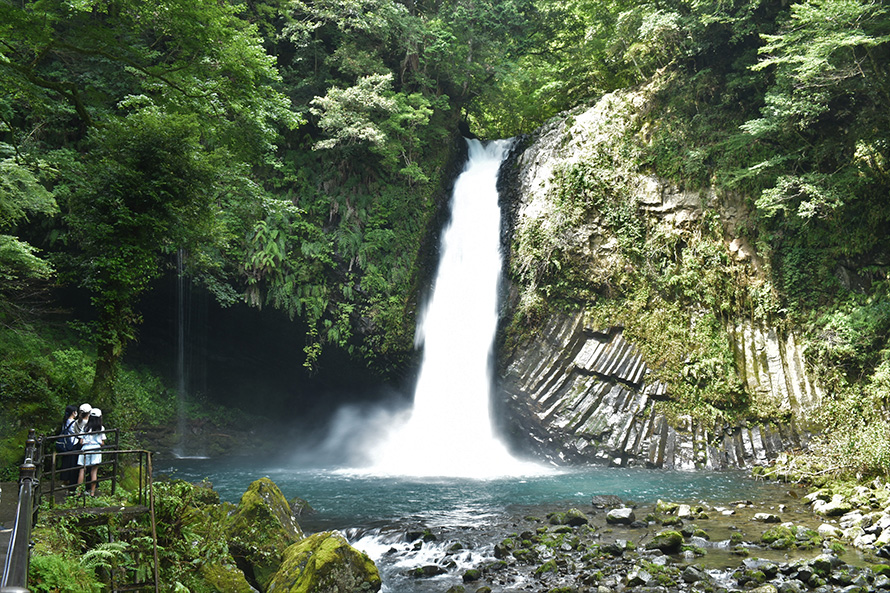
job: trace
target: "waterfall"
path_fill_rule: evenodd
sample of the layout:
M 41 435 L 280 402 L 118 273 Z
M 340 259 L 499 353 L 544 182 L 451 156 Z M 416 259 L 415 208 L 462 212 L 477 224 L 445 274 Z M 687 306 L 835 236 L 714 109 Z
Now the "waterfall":
M 483 145 L 479 140 L 469 140 L 469 162 L 456 181 L 451 202 L 451 221 L 443 233 L 439 266 L 431 297 L 420 318 L 417 337 L 418 344 L 423 344 L 423 357 L 410 417 L 392 431 L 372 453 L 373 472 L 382 474 L 484 477 L 528 472 L 529 468 L 512 457 L 493 432 L 489 409 L 492 380 L 492 349 L 498 317 L 498 291 L 502 265 L 500 242 L 501 217 L 496 186 L 498 170 L 511 141 L 499 140 Z
M 177 396 L 177 426 L 178 442 L 174 454 L 178 457 L 183 457 L 187 455 L 186 395 L 186 386 L 187 382 L 185 358 L 186 312 L 186 290 L 184 268 L 184 251 L 181 247 L 177 252 L 177 275 L 176 290 L 177 324 L 176 374 Z
M 193 365 L 189 363 L 189 336 L 193 313 L 193 294 L 185 273 L 185 262 L 187 254 L 181 247 L 177 252 L 176 307 L 176 327 L 177 337 L 175 373 L 176 377 L 177 411 L 177 443 L 174 449 L 174 455 L 179 458 L 205 458 L 200 453 L 204 448 L 200 440 L 190 439 L 187 422 L 189 393 L 189 386 L 193 384 L 192 377 Z

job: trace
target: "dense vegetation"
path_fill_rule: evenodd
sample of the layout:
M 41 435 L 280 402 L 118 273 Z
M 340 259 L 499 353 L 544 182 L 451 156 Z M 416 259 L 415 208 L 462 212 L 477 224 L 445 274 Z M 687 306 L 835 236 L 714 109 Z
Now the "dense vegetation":
M 616 277 L 609 296 L 682 310 L 705 290 L 706 322 L 690 342 L 713 340 L 712 326 L 733 315 L 812 330 L 813 353 L 830 391 L 849 394 L 873 415 L 887 400 L 890 381 L 890 296 L 887 280 L 890 183 L 890 13 L 878 0 L 801 0 L 796 2 L 685 0 L 646 2 L 575 0 L 257 0 L 248 2 L 95 0 L 0 0 L 0 311 L 3 351 L 0 373 L 5 429 L 54 421 L 62 401 L 86 397 L 112 411 L 127 402 L 120 359 L 139 331 L 138 301 L 180 256 L 189 279 L 209 289 L 221 303 L 276 307 L 307 322 L 305 365 L 314 367 L 323 347 L 341 348 L 382 375 L 399 372 L 411 347 L 418 282 L 425 275 L 422 247 L 430 236 L 461 119 L 482 137 L 525 134 L 561 111 L 594 102 L 606 92 L 659 81 L 654 107 L 632 132 L 636 165 L 690 188 L 712 186 L 742 197 L 752 214 L 745 230 L 767 264 L 760 283 L 739 289 L 719 250 L 719 227 L 686 256 L 662 261 L 646 291 Z M 601 299 L 566 269 L 534 280 L 544 310 Z M 89 292 L 96 319 L 64 329 L 49 324 L 59 284 Z M 629 248 L 646 233 L 619 206 L 608 213 L 627 239 L 629 262 L 652 262 L 648 248 Z M 726 360 L 702 360 L 701 378 L 725 382 L 704 396 L 725 397 L 722 408 L 743 407 L 725 376 Z M 588 170 L 566 172 L 567 202 L 592 189 Z

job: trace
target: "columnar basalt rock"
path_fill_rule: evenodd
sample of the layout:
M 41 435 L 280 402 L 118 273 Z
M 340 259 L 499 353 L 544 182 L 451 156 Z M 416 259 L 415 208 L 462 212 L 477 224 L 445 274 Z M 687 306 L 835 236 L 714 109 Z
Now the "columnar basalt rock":
M 509 359 L 501 379 L 502 394 L 509 433 L 516 446 L 533 451 L 557 464 L 594 463 L 688 469 L 696 468 L 721 469 L 767 463 L 786 450 L 806 445 L 806 435 L 795 422 L 725 425 L 716 430 L 685 417 L 671 421 L 655 404 L 669 396 L 663 383 L 649 379 L 649 370 L 638 350 L 624 339 L 621 328 L 594 329 L 586 326 L 584 313 L 558 315 L 545 324 L 545 329 Z M 797 361 L 796 357 L 761 358 L 759 367 L 752 362 L 759 380 L 783 378 L 782 390 L 770 393 L 805 393 L 805 376 L 791 371 L 783 360 Z M 763 349 L 777 347 L 778 341 L 768 342 L 768 333 L 752 332 L 767 341 Z M 791 340 L 784 343 L 798 357 Z M 808 400 L 788 398 L 797 405 Z

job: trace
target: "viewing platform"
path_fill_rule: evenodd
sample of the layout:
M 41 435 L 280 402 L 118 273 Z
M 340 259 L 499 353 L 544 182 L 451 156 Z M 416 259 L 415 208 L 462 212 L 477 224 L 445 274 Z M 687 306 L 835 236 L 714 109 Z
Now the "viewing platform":
M 134 520 L 134 526 L 141 520 L 143 526 L 128 530 L 134 538 L 151 543 L 143 553 L 150 559 L 152 567 L 147 578 L 121 572 L 111 576 L 111 591 L 159 591 L 157 536 L 154 506 L 151 453 L 142 449 L 118 449 L 118 430 L 107 431 L 109 444 L 100 448 L 102 456 L 95 482 L 98 498 L 89 497 L 87 490 L 88 484 L 64 484 L 60 458 L 80 455 L 79 451 L 58 452 L 54 442 L 66 437 L 62 435 L 38 436 L 31 430 L 25 446 L 24 459 L 20 469 L 20 482 L 0 483 L 0 551 L 3 568 L 0 593 L 27 593 L 32 530 L 38 519 L 38 511 L 50 517 L 77 517 L 81 524 L 107 525 L 122 516 Z M 115 496 L 126 470 L 128 477 L 128 495 L 126 500 Z M 45 499 L 49 508 L 40 506 Z

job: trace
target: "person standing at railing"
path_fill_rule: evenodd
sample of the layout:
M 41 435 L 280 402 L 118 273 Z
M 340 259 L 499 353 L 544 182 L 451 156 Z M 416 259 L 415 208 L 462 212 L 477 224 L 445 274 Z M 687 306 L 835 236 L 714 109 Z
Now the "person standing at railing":
M 60 434 L 66 437 L 56 440 L 56 450 L 62 453 L 73 451 L 79 449 L 79 439 L 76 435 L 77 418 L 78 408 L 72 405 L 68 405 L 62 422 Z M 78 473 L 76 469 L 77 465 L 78 456 L 73 455 L 62 455 L 60 458 L 60 479 L 63 484 L 68 485 L 72 485 L 77 481 Z
M 86 432 L 86 426 L 88 422 L 92 408 L 92 406 L 88 403 L 83 403 L 79 408 L 78 418 L 76 422 L 75 431 L 78 434 Z
M 81 467 L 78 476 L 78 486 L 84 482 L 85 473 L 89 468 L 90 480 L 90 496 L 95 496 L 98 472 L 98 466 L 102 460 L 102 454 L 88 452 L 101 448 L 105 440 L 104 428 L 102 424 L 102 411 L 98 408 L 92 408 L 89 413 L 89 417 L 84 433 L 80 435 L 83 453 L 78 458 L 78 463 Z

